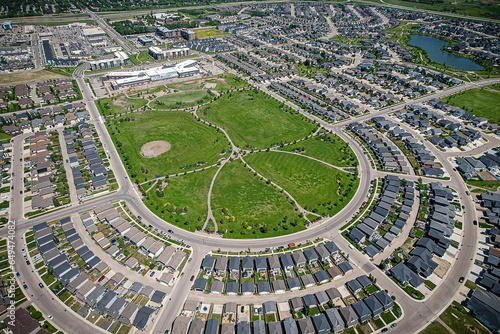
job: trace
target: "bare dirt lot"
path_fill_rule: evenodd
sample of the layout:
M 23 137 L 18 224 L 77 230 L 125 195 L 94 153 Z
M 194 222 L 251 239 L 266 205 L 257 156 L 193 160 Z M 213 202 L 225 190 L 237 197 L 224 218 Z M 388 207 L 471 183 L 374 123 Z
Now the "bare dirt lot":
M 9 74 L 5 74 L 0 76 L 1 85 L 14 85 L 23 83 L 27 83 L 43 81 L 54 79 L 66 78 L 63 75 L 44 70 L 39 71 L 28 71 L 16 73 Z
M 156 157 L 170 150 L 172 145 L 168 142 L 164 141 L 152 141 L 145 144 L 141 147 L 141 154 L 146 158 L 151 158 Z
M 433 259 L 438 265 L 438 266 L 434 271 L 434 272 L 438 277 L 443 278 L 446 273 L 450 267 L 451 265 L 450 263 L 438 257 L 434 256 Z

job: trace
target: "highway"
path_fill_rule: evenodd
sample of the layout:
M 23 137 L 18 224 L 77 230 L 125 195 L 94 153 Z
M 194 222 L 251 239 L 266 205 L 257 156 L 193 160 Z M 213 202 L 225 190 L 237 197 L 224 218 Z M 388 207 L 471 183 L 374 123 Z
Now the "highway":
M 123 47 L 123 51 L 130 53 L 138 53 L 137 49 L 126 40 L 123 36 L 118 33 L 106 23 L 103 19 L 93 12 L 87 9 L 84 11 L 106 32 L 111 39 L 113 39 Z

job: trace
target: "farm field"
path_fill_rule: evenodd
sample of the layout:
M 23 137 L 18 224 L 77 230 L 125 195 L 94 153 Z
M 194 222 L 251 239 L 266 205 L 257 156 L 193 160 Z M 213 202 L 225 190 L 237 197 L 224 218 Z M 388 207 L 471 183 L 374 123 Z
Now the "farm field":
M 500 84 L 492 85 L 481 88 L 476 88 L 469 90 L 447 97 L 441 99 L 441 101 L 468 111 L 472 113 L 477 117 L 483 117 L 488 118 L 492 123 L 500 124 L 500 105 L 498 102 L 500 99 Z
M 230 147 L 228 142 L 221 132 L 216 131 L 215 129 L 196 121 L 191 114 L 180 111 L 145 111 L 131 114 L 131 117 L 122 117 L 108 123 L 108 129 L 129 173 L 132 180 L 142 182 L 152 179 L 157 175 L 168 175 L 196 169 L 216 163 Z M 141 146 L 152 141 L 165 141 L 171 144 L 171 149 L 157 157 L 146 158 L 141 155 Z
M 103 115 L 112 115 L 119 114 L 135 110 L 144 106 L 148 102 L 146 99 L 134 98 L 135 99 L 128 98 L 124 95 L 119 95 L 119 96 L 107 98 L 103 98 L 96 101 L 96 105 L 99 111 Z
M 358 165 L 356 156 L 350 147 L 341 139 L 338 136 L 330 134 L 321 134 L 297 143 L 280 148 L 284 151 L 295 152 L 318 159 L 336 166 L 345 167 L 354 166 Z
M 156 186 L 148 192 L 148 194 L 144 201 L 148 208 L 161 218 L 170 223 L 187 230 L 193 231 L 197 228 L 202 228 L 208 212 L 207 196 L 211 181 L 218 167 L 213 167 L 205 170 L 169 178 L 158 187 Z
M 357 189 L 359 182 L 355 175 L 342 172 L 318 162 L 305 157 L 277 152 L 261 152 L 246 156 L 245 161 L 262 175 L 281 186 L 291 194 L 304 209 L 319 214 L 327 214 L 332 216 L 338 212 L 346 205 L 347 205 Z
M 218 226 L 219 231 L 226 232 L 224 236 L 230 238 L 257 238 L 272 237 L 296 232 L 305 228 L 303 224 L 304 219 L 299 218 L 298 213 L 295 206 L 286 194 L 282 193 L 272 185 L 268 184 L 243 165 L 242 161 L 238 160 L 227 164 L 222 168 L 215 181 L 212 193 L 212 210 Z
M 238 147 L 243 148 L 251 148 L 262 149 L 284 142 L 290 142 L 304 137 L 314 132 L 318 126 L 305 120 L 303 116 L 296 113 L 293 114 L 285 112 L 280 108 L 281 104 L 276 100 L 268 96 L 261 92 L 256 92 L 249 90 L 245 91 L 233 92 L 223 95 L 208 105 L 202 107 L 198 112 L 198 116 L 225 129 L 229 136 Z

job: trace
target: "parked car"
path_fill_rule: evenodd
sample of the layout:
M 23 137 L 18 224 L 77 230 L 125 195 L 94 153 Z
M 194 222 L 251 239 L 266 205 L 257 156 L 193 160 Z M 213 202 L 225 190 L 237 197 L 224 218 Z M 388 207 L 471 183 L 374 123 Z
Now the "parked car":
M 42 288 L 43 288 L 43 284 L 41 283 L 39 283 L 39 287 Z
M 49 314 L 48 317 L 51 321 L 53 318 L 53 316 Z
M 152 277 L 155 273 L 155 271 L 153 271 L 150 273 L 150 277 Z
M 389 331 L 388 330 L 387 328 L 383 328 L 381 331 L 381 333 L 385 333 Z
M 193 281 L 194 279 L 194 275 L 192 275 L 190 279 L 190 281 Z
M 28 290 L 28 286 L 25 284 L 23 284 L 23 288 L 26 290 Z
M 397 327 L 397 323 L 394 323 L 389 327 L 393 328 Z
M 465 278 L 464 277 L 460 277 L 459 282 L 462 283 L 464 282 Z
M 479 224 L 478 223 L 477 220 L 474 220 L 473 223 L 475 225 Z

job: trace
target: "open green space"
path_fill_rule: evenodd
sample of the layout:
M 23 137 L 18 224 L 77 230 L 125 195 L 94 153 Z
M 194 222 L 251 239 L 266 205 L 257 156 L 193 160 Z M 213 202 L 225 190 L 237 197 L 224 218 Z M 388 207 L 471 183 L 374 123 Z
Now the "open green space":
M 138 60 L 144 62 L 148 61 L 153 62 L 156 60 L 150 55 L 149 55 L 148 51 L 140 51 L 139 55 L 137 57 Z
M 223 95 L 212 103 L 201 108 L 198 112 L 198 116 L 204 119 L 220 126 L 225 129 L 230 137 L 236 145 L 242 148 L 254 148 L 261 149 L 281 143 L 290 142 L 304 137 L 310 134 L 316 130 L 317 126 L 303 116 L 295 112 L 286 112 L 281 109 L 281 103 L 261 91 L 247 90 L 245 91 L 233 92 Z
M 422 331 L 418 334 L 448 334 L 450 333 L 441 323 L 437 321 L 434 321 L 429 325 Z
M 194 30 L 196 34 L 197 39 L 214 38 L 225 36 L 227 34 L 223 31 L 219 30 L 215 28 L 208 27 L 206 28 L 198 28 Z
M 493 123 L 500 124 L 500 84 L 494 84 L 496 85 L 485 86 L 480 88 L 476 88 L 461 92 L 441 99 L 444 102 L 463 109 L 472 113 L 477 117 L 484 117 L 489 119 Z
M 299 217 L 295 206 L 288 196 L 263 180 L 248 169 L 244 167 L 242 162 L 238 160 L 227 164 L 222 168 L 215 181 L 212 193 L 212 209 L 220 232 L 228 231 L 224 235 L 230 238 L 255 238 L 272 237 L 299 231 L 305 228 L 303 224 L 304 219 Z
M 338 212 L 349 203 L 355 192 L 359 183 L 359 179 L 353 174 L 345 173 L 316 161 L 300 156 L 277 152 L 260 152 L 244 157 L 247 163 L 264 176 L 282 187 L 292 195 L 304 209 L 319 214 L 327 214 L 332 216 Z
M 193 106 L 208 102 L 213 96 L 206 90 L 194 90 L 190 91 L 163 95 L 150 103 L 150 104 L 153 109 L 179 109 Z
M 209 78 L 192 80 L 173 83 L 167 84 L 168 87 L 173 89 L 185 91 L 190 90 L 196 90 L 203 89 L 207 83 L 215 83 L 217 87 L 213 88 L 209 88 L 212 90 L 221 91 L 232 89 L 237 89 L 241 88 L 248 87 L 248 83 L 244 80 L 230 73 L 225 73 L 225 74 L 214 76 Z
M 107 123 L 109 131 L 125 165 L 134 181 L 143 182 L 154 178 L 158 175 L 169 175 L 175 173 L 179 173 L 209 165 L 215 164 L 230 147 L 228 142 L 222 133 L 206 125 L 196 121 L 191 114 L 181 111 L 146 111 L 134 113 L 131 122 L 128 118 L 120 118 Z M 141 147 L 151 141 L 165 141 L 171 144 L 170 150 L 158 156 L 150 158 L 143 157 L 141 153 Z
M 283 147 L 282 150 L 291 152 L 295 152 L 312 157 L 336 166 L 354 166 L 358 165 L 357 159 L 351 148 L 339 137 L 333 134 L 323 134 L 321 135 L 315 136 L 295 144 Z
M 119 114 L 135 110 L 144 106 L 148 101 L 145 99 L 136 98 L 132 99 L 127 97 L 123 95 L 119 95 L 119 96 L 107 98 L 103 98 L 96 101 L 96 105 L 99 111 L 103 115 L 112 115 Z
M 27 71 L 2 75 L 1 76 L 2 86 L 16 85 L 16 84 L 36 82 L 43 81 L 65 78 L 66 76 L 59 74 L 54 73 L 46 70 L 42 70 L 38 71 Z
M 165 187 L 155 187 L 149 191 L 144 201 L 149 208 L 157 215 L 168 222 L 182 228 L 192 231 L 202 228 L 208 213 L 207 196 L 211 181 L 217 169 L 216 166 L 205 170 L 169 178 Z
M 440 316 L 440 319 L 445 323 L 457 334 L 466 334 L 471 332 L 481 334 L 486 334 L 490 332 L 481 325 L 478 322 L 473 316 L 468 313 L 468 310 L 461 305 L 457 302 L 453 301 L 452 305 L 447 308 Z
M 469 16 L 492 18 L 497 19 L 500 14 L 500 9 L 495 1 L 487 0 L 447 0 L 431 2 L 431 1 L 423 3 L 418 1 L 390 0 L 384 0 L 384 4 L 389 4 L 408 7 L 442 12 L 453 14 L 459 14 Z M 374 2 L 381 3 L 377 0 L 368 0 Z

